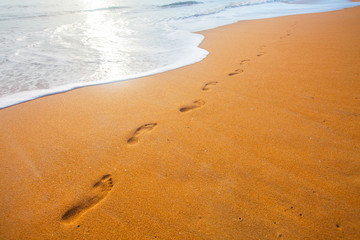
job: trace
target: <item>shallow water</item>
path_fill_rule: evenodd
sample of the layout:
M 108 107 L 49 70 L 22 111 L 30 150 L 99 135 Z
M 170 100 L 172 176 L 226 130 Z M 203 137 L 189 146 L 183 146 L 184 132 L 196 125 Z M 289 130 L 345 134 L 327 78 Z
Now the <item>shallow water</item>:
M 208 52 L 197 47 L 204 37 L 193 32 L 208 29 L 242 20 L 306 13 L 329 11 L 355 6 L 360 4 L 342 0 L 318 1 L 252 0 L 243 1 L 217 0 L 185 1 L 157 0 L 64 0 L 60 2 L 53 0 L 1 0 L 0 5 L 0 108 L 5 107 L 42 96 L 72 89 L 78 87 L 130 79 L 184 66 L 201 60 L 207 56 Z

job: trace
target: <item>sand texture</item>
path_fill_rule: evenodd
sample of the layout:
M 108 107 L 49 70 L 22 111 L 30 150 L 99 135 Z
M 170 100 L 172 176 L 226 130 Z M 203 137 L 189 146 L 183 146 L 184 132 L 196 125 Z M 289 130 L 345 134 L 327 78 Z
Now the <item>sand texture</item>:
M 360 239 L 360 7 L 335 12 L 294 16 L 243 22 L 203 32 L 206 38 L 201 46 L 211 52 L 205 60 L 183 68 L 135 80 L 79 89 L 43 98 L 0 110 L 0 239 L 239 239 Z

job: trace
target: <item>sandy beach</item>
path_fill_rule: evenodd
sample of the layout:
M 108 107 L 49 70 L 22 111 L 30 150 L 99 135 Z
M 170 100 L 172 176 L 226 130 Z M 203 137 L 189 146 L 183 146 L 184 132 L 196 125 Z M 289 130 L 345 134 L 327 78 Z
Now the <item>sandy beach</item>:
M 333 12 L 291 16 L 242 22 L 202 32 L 205 37 L 201 47 L 211 52 L 205 60 L 189 66 L 140 79 L 78 89 L 64 93 L 45 97 L 0 110 L 0 239 L 360 239 L 360 7 Z

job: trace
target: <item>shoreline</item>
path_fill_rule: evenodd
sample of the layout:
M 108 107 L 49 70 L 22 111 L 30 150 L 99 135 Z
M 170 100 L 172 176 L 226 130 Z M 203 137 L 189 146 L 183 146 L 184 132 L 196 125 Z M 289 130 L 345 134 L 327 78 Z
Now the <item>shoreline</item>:
M 181 68 L 134 80 L 81 88 L 23 103 L 0 111 L 1 206 L 3 210 L 0 216 L 0 239 L 205 239 L 332 239 L 336 238 L 353 239 L 359 238 L 360 191 L 359 159 L 360 155 L 359 92 L 360 47 L 353 43 L 360 42 L 360 6 L 338 11 L 245 21 L 201 32 L 206 37 L 199 47 L 210 51 L 209 56 L 200 62 Z
M 200 34 L 201 36 L 202 40 L 195 46 L 196 50 L 203 52 L 202 55 L 198 52 L 199 55 L 195 58 L 190 61 L 181 61 L 181 63 L 166 66 L 153 70 L 133 75 L 129 75 L 120 79 L 116 80 L 113 79 L 100 82 L 85 82 L 69 83 L 64 85 L 58 86 L 48 89 L 37 89 L 29 91 L 23 92 L 18 92 L 8 95 L 5 97 L 0 98 L 0 110 L 20 104 L 24 103 L 41 98 L 53 95 L 60 94 L 80 88 L 96 86 L 106 84 L 111 84 L 119 82 L 132 80 L 145 77 L 151 76 L 165 72 L 188 66 L 196 63 L 206 58 L 209 52 L 199 47 L 204 38 L 200 33 L 204 31 L 197 31 L 195 32 L 190 32 L 193 34 Z M 236 23 L 236 22 L 266 19 L 276 18 L 280 17 L 307 14 L 314 14 L 309 10 L 304 10 L 301 13 L 297 12 L 292 15 L 284 15 L 280 14 L 280 12 L 278 16 L 262 16 L 265 18 L 259 18 L 259 16 L 255 15 L 256 17 L 253 16 L 248 19 L 241 19 L 241 18 L 234 22 L 229 22 L 227 25 Z M 333 11 L 337 11 L 331 8 L 325 7 L 322 10 L 318 9 L 318 13 Z M 207 30 L 210 30 L 225 26 L 225 25 L 221 25 L 216 27 Z M 351 2 L 357 2 L 356 0 L 352 0 Z

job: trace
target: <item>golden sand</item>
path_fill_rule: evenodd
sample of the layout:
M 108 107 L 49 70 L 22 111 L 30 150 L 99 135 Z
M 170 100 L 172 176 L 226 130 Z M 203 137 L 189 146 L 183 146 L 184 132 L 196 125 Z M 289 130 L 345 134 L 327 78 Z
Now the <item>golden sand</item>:
M 5 109 L 0 111 L 0 239 L 360 239 L 360 7 L 340 11 L 242 22 L 203 32 L 206 38 L 201 46 L 211 53 L 204 61 L 179 69 L 130 81 L 85 88 L 42 98 Z

